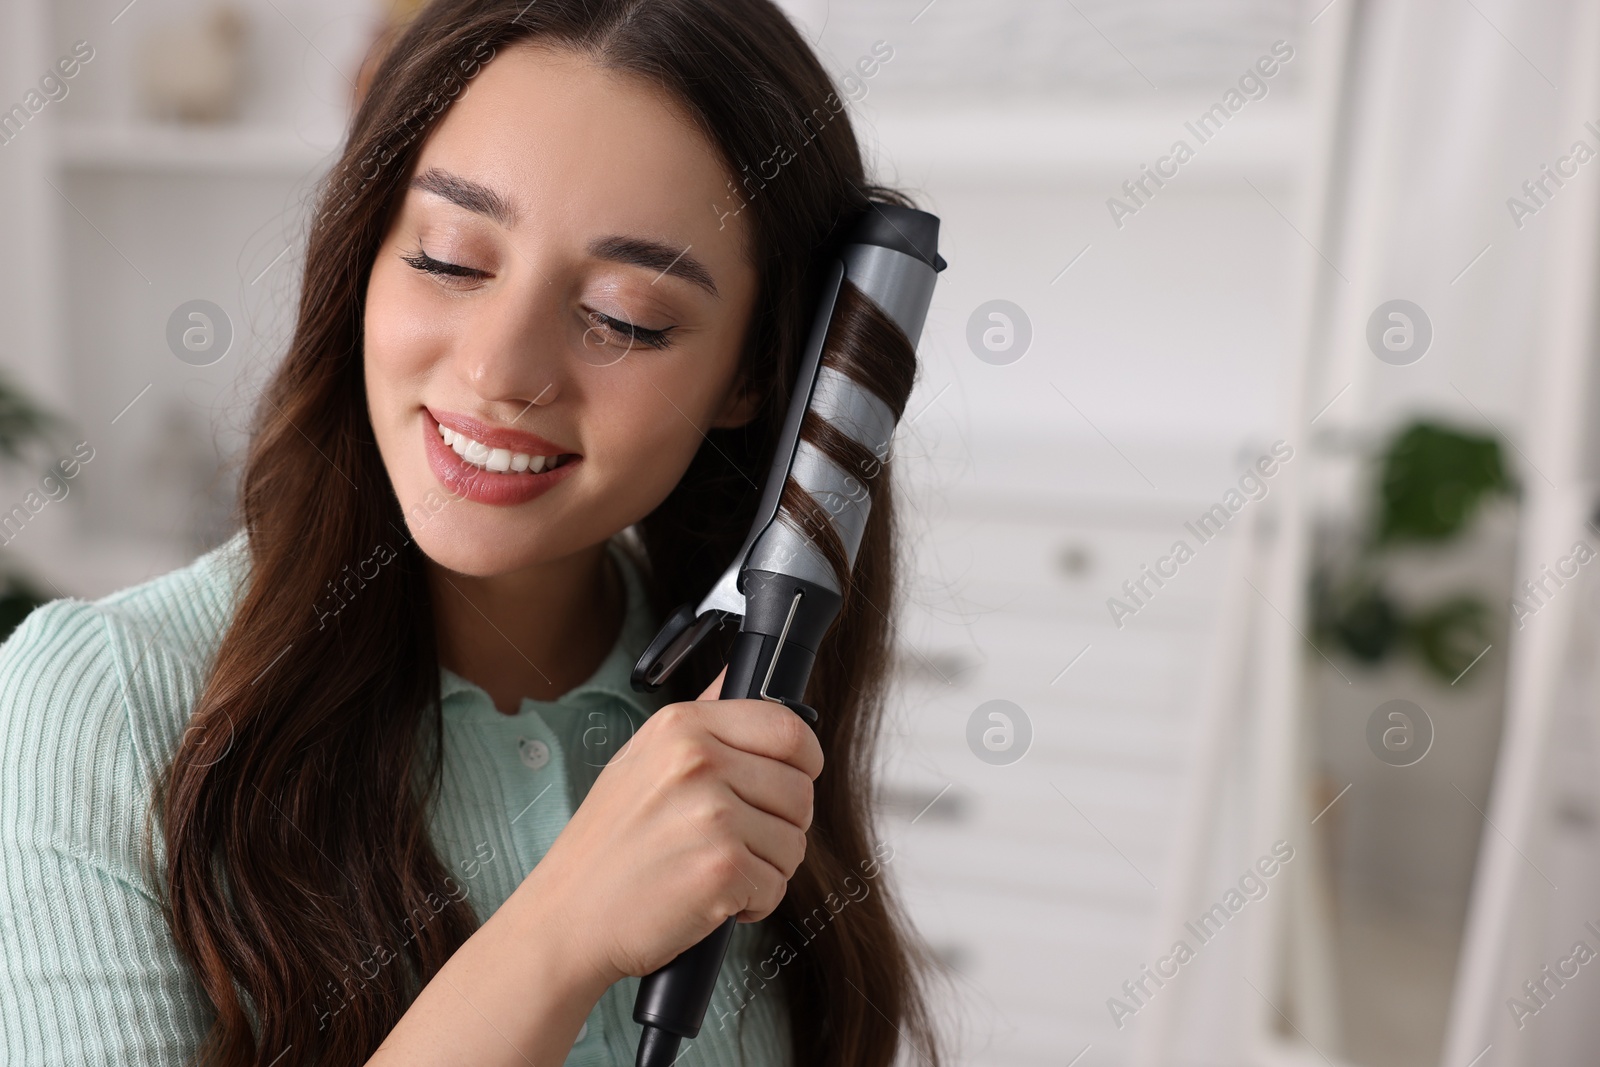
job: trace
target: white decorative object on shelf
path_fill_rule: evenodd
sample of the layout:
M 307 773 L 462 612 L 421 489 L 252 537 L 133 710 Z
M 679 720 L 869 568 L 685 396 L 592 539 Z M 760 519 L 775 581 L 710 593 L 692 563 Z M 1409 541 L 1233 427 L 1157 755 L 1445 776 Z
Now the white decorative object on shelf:
M 201 20 L 163 26 L 149 32 L 141 42 L 138 73 L 140 101 L 147 115 L 153 119 L 212 123 L 233 119 L 237 114 L 244 83 L 243 58 L 248 25 L 243 10 L 231 4 L 217 4 Z

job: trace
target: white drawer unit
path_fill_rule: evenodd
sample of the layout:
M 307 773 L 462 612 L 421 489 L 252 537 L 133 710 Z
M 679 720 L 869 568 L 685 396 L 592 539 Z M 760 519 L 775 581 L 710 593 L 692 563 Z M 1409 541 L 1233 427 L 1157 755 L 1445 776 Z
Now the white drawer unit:
M 1094 1064 L 1121 1062 L 1128 1056 L 1105 1003 L 1148 961 L 1187 781 L 1200 680 L 1234 533 L 1204 544 L 1159 588 L 1146 578 L 1144 604 L 1118 626 L 1105 602 L 1170 551 L 1175 540 L 1197 541 L 1183 524 L 1201 509 L 1186 504 L 1094 511 L 967 504 L 943 498 L 938 522 L 908 537 L 908 593 L 896 628 L 898 668 L 884 747 L 879 827 L 896 849 L 893 866 L 915 923 L 954 972 L 963 1054 L 973 1063 L 1063 1065 L 1086 1046 L 1095 1046 Z M 968 737 L 975 710 L 996 699 L 1011 702 L 1032 736 L 1015 762 L 988 763 Z
M 983 506 L 942 505 L 938 522 L 907 519 L 906 539 L 914 554 L 918 586 L 913 588 L 911 600 L 944 610 L 997 610 L 1095 624 L 1112 621 L 1105 600 L 1117 596 L 1137 611 L 1123 620 L 1124 630 L 1143 620 L 1174 627 L 1195 621 L 1208 601 L 1208 580 L 1220 572 L 1219 538 L 1205 541 L 1191 528 L 1205 505 L 1123 511 L 1098 516 L 1079 510 L 1052 515 L 1047 507 L 1008 511 L 988 503 Z M 1164 565 L 1171 577 L 1144 578 L 1144 568 L 1155 568 L 1180 539 L 1189 545 L 1194 558 Z M 1142 608 L 1123 590 L 1123 582 L 1137 582 L 1143 577 L 1149 608 Z

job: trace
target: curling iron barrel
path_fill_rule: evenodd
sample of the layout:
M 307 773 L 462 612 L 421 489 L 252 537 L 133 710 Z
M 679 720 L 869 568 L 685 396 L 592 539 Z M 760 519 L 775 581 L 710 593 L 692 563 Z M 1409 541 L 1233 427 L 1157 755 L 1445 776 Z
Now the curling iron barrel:
M 919 339 L 937 275 L 932 262 L 894 247 L 859 242 L 876 235 L 904 239 L 904 235 L 889 227 L 871 225 L 879 216 L 869 212 L 864 229 L 841 253 L 845 277 L 900 327 L 914 348 Z M 792 458 L 779 455 L 767 483 L 782 485 L 780 477 L 792 477 L 825 514 L 844 547 L 848 566 L 852 569 L 872 503 L 867 487 L 872 471 L 844 471 L 812 443 L 797 437 Z M 887 404 L 864 386 L 833 367 L 817 367 L 807 410 L 864 448 L 876 461 L 886 460 L 897 420 Z M 770 524 L 758 537 L 744 565 L 747 571 L 788 574 L 842 594 L 837 578 L 807 530 L 797 527 L 791 515 L 788 522 Z M 916 212 L 933 221 L 936 237 L 937 218 Z
M 762 699 L 785 704 L 815 727 L 819 714 L 802 702 L 818 649 L 845 598 L 839 575 L 817 543 L 824 522 L 845 552 L 846 575 L 852 573 L 872 503 L 867 484 L 877 471 L 847 471 L 800 433 L 808 413 L 884 462 L 898 417 L 885 401 L 841 371 L 822 364 L 823 350 L 846 278 L 903 332 L 913 349 L 919 340 L 939 270 L 947 265 L 937 251 L 938 217 L 894 204 L 872 203 L 855 224 L 828 273 L 802 356 L 791 403 L 751 530 L 726 571 L 697 607 L 683 606 L 675 612 L 634 667 L 632 685 L 654 691 L 703 638 L 736 615 L 740 618 L 720 699 Z M 731 915 L 715 932 L 642 981 L 633 1016 L 643 1027 L 637 1067 L 667 1067 L 677 1058 L 680 1040 L 698 1035 L 735 925 Z M 789 479 L 817 505 L 809 521 L 779 506 Z

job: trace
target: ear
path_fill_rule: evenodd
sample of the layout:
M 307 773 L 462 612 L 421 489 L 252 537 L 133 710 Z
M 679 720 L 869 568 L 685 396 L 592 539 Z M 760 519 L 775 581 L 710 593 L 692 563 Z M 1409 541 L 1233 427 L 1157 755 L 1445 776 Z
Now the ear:
M 712 428 L 733 428 L 743 426 L 753 419 L 759 411 L 760 397 L 749 389 L 745 376 L 742 372 L 732 382 L 724 398 L 722 406 L 711 424 Z

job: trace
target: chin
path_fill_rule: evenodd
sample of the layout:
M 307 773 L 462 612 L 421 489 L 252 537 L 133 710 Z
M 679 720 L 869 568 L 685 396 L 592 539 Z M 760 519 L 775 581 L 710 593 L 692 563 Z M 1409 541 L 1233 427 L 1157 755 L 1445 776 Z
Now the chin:
M 464 544 L 460 541 L 431 538 L 426 534 L 416 538 L 419 549 L 434 563 L 451 573 L 480 578 L 488 578 L 516 571 L 533 561 L 502 546 Z
M 517 570 L 541 559 L 540 542 L 546 539 L 539 536 L 537 525 L 523 521 L 512 524 L 492 509 L 449 495 L 438 486 L 430 484 L 414 495 L 404 507 L 406 529 L 419 550 L 433 562 L 453 572 L 478 577 L 487 577 Z
M 581 530 L 569 518 L 538 514 L 540 502 L 516 509 L 499 508 L 450 497 L 434 485 L 431 496 L 425 490 L 420 497 L 430 503 L 408 505 L 406 525 L 419 550 L 432 562 L 453 573 L 484 579 L 562 561 L 607 538 L 605 528 L 590 531 L 586 522 Z

